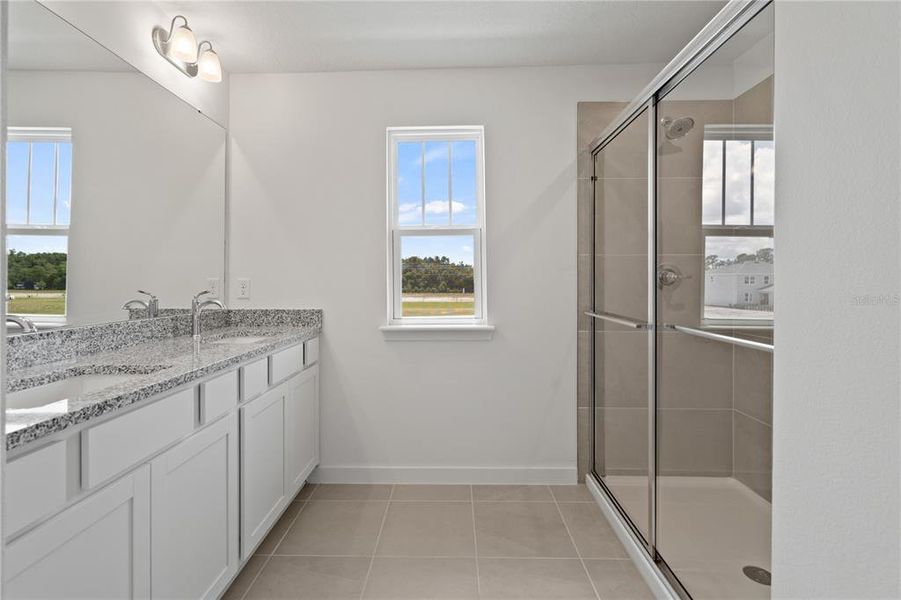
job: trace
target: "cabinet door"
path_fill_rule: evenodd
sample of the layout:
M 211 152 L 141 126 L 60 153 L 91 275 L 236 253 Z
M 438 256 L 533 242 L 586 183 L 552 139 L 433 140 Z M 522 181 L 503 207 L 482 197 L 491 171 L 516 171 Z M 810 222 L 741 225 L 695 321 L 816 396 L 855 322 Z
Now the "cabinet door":
M 241 538 L 242 558 L 249 557 L 278 516 L 286 503 L 284 473 L 284 386 L 280 386 L 253 400 L 241 409 Z
M 207 427 L 152 461 L 151 465 L 152 549 L 152 597 L 160 599 L 193 599 L 218 597 L 238 568 L 238 455 L 237 416 L 233 413 Z
M 299 490 L 319 461 L 319 374 L 318 365 L 304 371 L 285 383 L 285 477 L 287 498 L 292 498 Z
M 81 599 L 101 599 L 148 598 L 150 594 L 150 475 L 148 466 L 143 466 L 82 500 L 28 533 L 16 539 L 6 547 L 4 562 L 4 598 Z

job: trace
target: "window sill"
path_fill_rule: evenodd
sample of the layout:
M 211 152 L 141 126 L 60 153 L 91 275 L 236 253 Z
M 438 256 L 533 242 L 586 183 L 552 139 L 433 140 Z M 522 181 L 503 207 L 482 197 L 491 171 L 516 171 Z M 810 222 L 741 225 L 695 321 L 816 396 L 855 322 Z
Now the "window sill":
M 379 328 L 386 341 L 491 341 L 496 326 L 483 324 L 404 324 L 402 325 L 384 325 Z

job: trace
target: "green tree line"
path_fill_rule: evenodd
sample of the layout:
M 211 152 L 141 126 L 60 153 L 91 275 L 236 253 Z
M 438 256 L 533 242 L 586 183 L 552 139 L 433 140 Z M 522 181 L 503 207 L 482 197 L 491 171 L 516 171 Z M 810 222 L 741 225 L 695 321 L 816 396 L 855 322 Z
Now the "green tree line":
M 452 263 L 448 257 L 418 257 L 414 256 L 402 259 L 402 292 L 407 293 L 474 293 L 474 283 L 473 266 L 462 263 Z
M 8 289 L 43 289 L 66 290 L 67 253 L 51 252 L 28 253 L 11 249 L 8 254 Z
M 733 264 L 749 262 L 768 263 L 773 263 L 773 248 L 761 248 L 754 254 L 741 253 L 736 256 L 734 260 L 730 259 L 723 259 L 716 255 L 707 255 L 705 258 L 705 269 L 709 270 L 728 265 Z

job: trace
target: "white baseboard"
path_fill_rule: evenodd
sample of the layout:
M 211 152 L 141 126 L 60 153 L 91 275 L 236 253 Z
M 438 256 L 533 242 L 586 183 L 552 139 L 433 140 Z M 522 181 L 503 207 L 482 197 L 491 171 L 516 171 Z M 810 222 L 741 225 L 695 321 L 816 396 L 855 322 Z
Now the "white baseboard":
M 577 482 L 577 469 L 567 467 L 549 468 L 491 467 L 390 467 L 368 466 L 319 466 L 311 475 L 310 481 L 320 483 L 394 483 L 445 484 L 572 484 Z
M 586 485 L 598 504 L 619 539 L 624 546 L 630 558 L 656 598 L 660 600 L 679 600 L 680 597 L 652 560 L 643 546 L 626 523 L 622 519 L 614 506 L 607 498 L 604 492 L 590 474 L 586 476 Z

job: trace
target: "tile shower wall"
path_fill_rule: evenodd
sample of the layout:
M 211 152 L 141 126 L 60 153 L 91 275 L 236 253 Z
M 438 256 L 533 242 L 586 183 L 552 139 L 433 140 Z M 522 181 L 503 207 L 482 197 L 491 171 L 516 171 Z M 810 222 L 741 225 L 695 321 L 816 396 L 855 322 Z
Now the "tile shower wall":
M 659 440 L 662 475 L 733 476 L 766 499 L 770 500 L 772 448 L 772 355 L 673 333 L 659 337 L 660 387 Z M 665 108 L 675 116 L 689 115 L 696 119 L 695 134 L 678 141 L 682 150 L 661 160 L 658 210 L 660 214 L 659 244 L 662 262 L 674 265 L 689 277 L 661 295 L 661 317 L 668 322 L 698 326 L 701 313 L 704 245 L 701 227 L 702 144 L 704 123 L 771 123 L 772 77 L 738 96 L 734 101 L 668 101 Z M 599 381 L 606 381 L 606 397 L 596 417 L 607 437 L 597 441 L 597 459 L 606 474 L 635 474 L 647 470 L 646 386 L 635 371 L 646 364 L 645 346 L 634 332 L 604 331 L 596 335 Z M 590 469 L 591 433 L 591 323 L 582 313 L 591 308 L 591 166 L 587 146 L 615 117 L 624 105 L 619 103 L 583 102 L 578 105 L 579 175 L 579 279 L 578 434 L 580 479 Z M 618 229 L 600 222 L 598 234 L 606 242 Z M 616 312 L 616 298 L 599 289 L 608 311 Z M 601 259 L 602 268 L 609 269 L 607 261 Z M 608 196 L 612 189 L 606 185 L 603 192 Z M 771 336 L 763 335 L 762 341 L 771 341 Z

